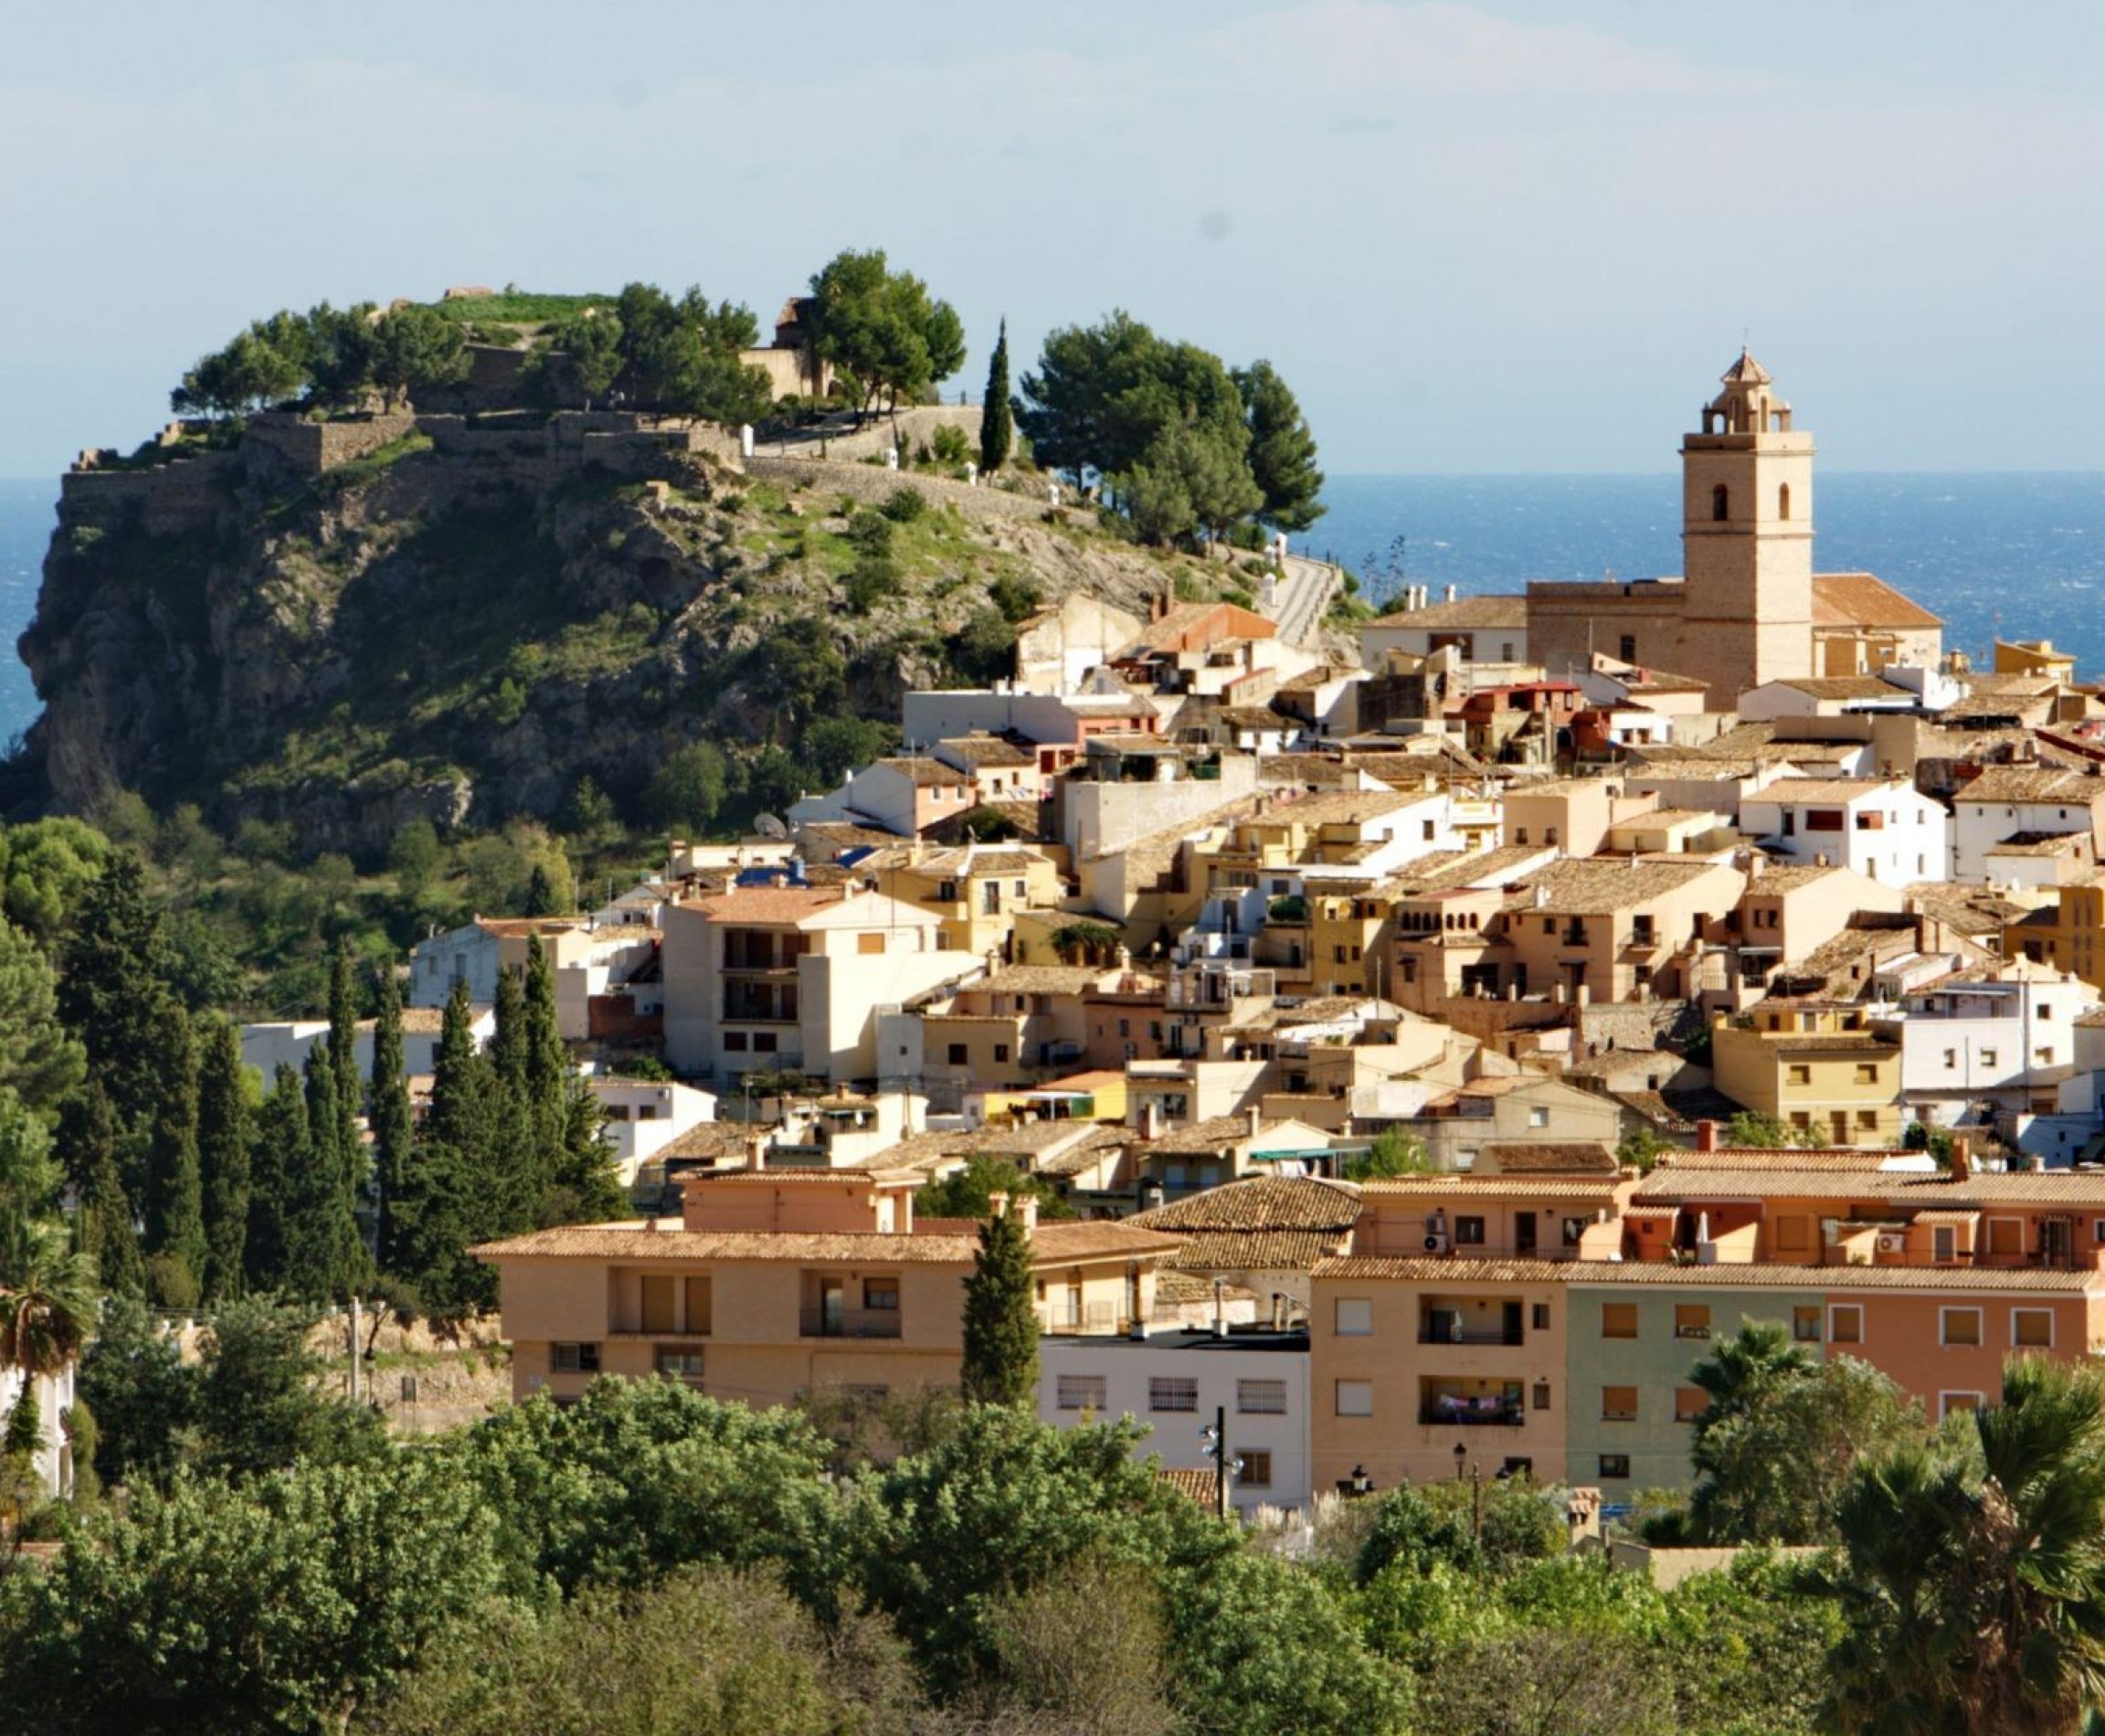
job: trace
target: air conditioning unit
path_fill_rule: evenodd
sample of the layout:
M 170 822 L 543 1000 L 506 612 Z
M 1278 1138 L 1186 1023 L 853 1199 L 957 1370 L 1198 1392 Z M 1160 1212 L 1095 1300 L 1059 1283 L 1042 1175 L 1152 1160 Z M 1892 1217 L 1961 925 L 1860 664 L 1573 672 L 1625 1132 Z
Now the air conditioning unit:
M 1438 1232 L 1426 1234 L 1423 1239 L 1423 1249 L 1427 1254 L 1444 1254 L 1449 1250 L 1449 1241 L 1446 1233 Z
M 1882 1254 L 1903 1254 L 1906 1248 L 1906 1233 L 1896 1231 L 1885 1231 L 1877 1235 L 1877 1250 Z

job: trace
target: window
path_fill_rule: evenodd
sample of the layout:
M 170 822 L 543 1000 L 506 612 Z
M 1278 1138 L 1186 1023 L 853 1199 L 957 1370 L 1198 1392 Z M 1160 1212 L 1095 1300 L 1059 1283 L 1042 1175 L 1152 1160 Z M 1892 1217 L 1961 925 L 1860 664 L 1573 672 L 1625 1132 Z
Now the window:
M 1152 1376 L 1148 1383 L 1149 1410 L 1156 1413 L 1191 1413 L 1197 1410 L 1197 1381 L 1194 1377 Z
M 771 1032 L 753 1032 L 752 1043 L 753 1052 L 760 1053 L 771 1053 L 777 1052 L 777 1033 Z
M 1951 1263 L 1957 1258 L 1957 1244 L 1956 1230 L 1954 1226 L 1942 1225 L 1932 1228 L 1932 1258 L 1939 1263 Z
M 1981 1064 L 1985 1067 L 1995 1067 L 1998 1064 L 1998 1051 L 1994 1048 L 1984 1048 L 1980 1051 Z
M 552 1370 L 556 1372 L 575 1372 L 598 1373 L 600 1368 L 600 1346 L 596 1342 L 587 1343 L 556 1343 L 552 1346 Z
M 1367 1336 L 1372 1333 L 1370 1300 L 1362 1298 L 1338 1298 L 1335 1304 L 1335 1333 L 1338 1336 Z
M 1370 1417 L 1373 1413 L 1373 1389 L 1370 1381 L 1341 1380 L 1335 1384 L 1335 1413 L 1342 1417 Z
M 1550 1326 L 1550 1308 L 1548 1303 L 1537 1302 L 1531 1306 L 1531 1325 L 1533 1329 L 1539 1331 L 1547 1331 Z
M 1694 1387 L 1677 1387 L 1675 1398 L 1675 1417 L 1677 1422 L 1687 1424 L 1696 1422 L 1708 1408 L 1709 1395 L 1701 1389 Z
M 1939 1414 L 1941 1420 L 1954 1413 L 1971 1413 L 1980 1410 L 1983 1401 L 1982 1394 L 1976 1392 L 1945 1392 L 1940 1393 Z
M 1604 1454 L 1598 1456 L 1597 1476 L 1600 1480 L 1627 1480 L 1631 1475 L 1629 1455 L 1625 1454 Z
M 1988 1250 L 1991 1254 L 2003 1257 L 2015 1257 L 2023 1254 L 2022 1240 L 2023 1222 L 2020 1218 L 1991 1218 L 1987 1223 L 1988 1238 Z
M 1101 1413 L 1106 1403 L 1106 1380 L 1103 1375 L 1061 1375 L 1056 1379 L 1056 1407 L 1062 1411 L 1091 1411 Z
M 1792 505 L 1791 492 L 1788 483 L 1779 485 L 1778 497 L 1778 518 L 1782 521 L 1789 521 L 1792 516 Z
M 1579 1246 L 1589 1220 L 1583 1217 L 1564 1217 L 1560 1223 L 1560 1244 L 1565 1248 L 1573 1248 Z
M 1639 946 L 1648 946 L 1654 943 L 1655 937 L 1654 919 L 1649 914 L 1640 914 L 1633 917 L 1633 943 Z
M 1725 484 L 1720 483 L 1714 486 L 1712 492 L 1712 519 L 1716 522 L 1725 522 L 1729 516 L 1729 490 Z
M 2054 1342 L 2054 1317 L 2051 1309 L 2014 1308 L 2012 1312 L 2012 1344 L 2016 1347 L 2052 1350 Z
M 1536 1106 L 1529 1108 L 1529 1126 L 1533 1128 L 1547 1128 L 1550 1123 L 1550 1111 L 1547 1106 Z
M 1531 1390 L 1531 1408 L 1538 1411 L 1548 1411 L 1551 1405 L 1551 1390 L 1549 1382 L 1545 1381 L 1537 1381 Z
M 1864 1109 L 1856 1112 L 1856 1126 L 1858 1130 L 1875 1130 L 1878 1125 L 1878 1114 L 1877 1110 Z
M 1253 1488 L 1268 1488 L 1272 1486 L 1273 1456 L 1271 1450 L 1237 1449 L 1236 1455 L 1241 1461 L 1242 1467 L 1235 1478 L 1240 1487 Z
M 1821 1337 L 1821 1310 L 1817 1305 L 1795 1307 L 1793 1311 L 1793 1339 L 1799 1342 L 1817 1343 Z
M 1829 1309 L 1828 1334 L 1830 1342 L 1837 1344 L 1861 1344 L 1864 1340 L 1863 1310 L 1861 1305 L 1835 1305 Z
M 1775 1244 L 1778 1251 L 1804 1252 L 1809 1244 L 1809 1232 L 1807 1220 L 1801 1216 L 1781 1217 L 1775 1224 Z
M 1454 1221 L 1455 1244 L 1460 1245 L 1484 1245 L 1486 1238 L 1486 1220 L 1480 1215 L 1457 1215 Z
M 701 1350 L 690 1347 L 661 1345 L 655 1348 L 654 1365 L 657 1374 L 699 1384 L 703 1377 L 703 1353 Z
M 1245 1414 L 1285 1415 L 1287 1410 L 1287 1388 L 1285 1380 L 1270 1379 L 1240 1379 L 1237 1382 L 1237 1412 Z
M 1007 1064 L 1010 1057 L 1010 1046 L 1006 1043 L 996 1043 L 993 1049 L 993 1059 L 998 1064 Z
M 1855 1082 L 1859 1085 L 1877 1085 L 1878 1081 L 1878 1065 L 1875 1063 L 1860 1063 L 1856 1065 L 1855 1074 Z
M 1949 1347 L 1978 1347 L 1982 1342 L 1983 1312 L 1980 1308 L 1946 1307 L 1940 1310 L 1940 1343 Z
M 1637 1308 L 1634 1303 L 1606 1303 L 1602 1306 L 1602 1335 L 1603 1339 L 1634 1339 L 1637 1337 Z
M 968 1062 L 968 1045 L 962 1043 L 951 1043 L 947 1047 L 947 1065 L 966 1065 Z
M 1634 1386 L 1606 1386 L 1602 1389 L 1601 1413 L 1603 1421 L 1635 1422 L 1637 1413 L 1637 1389 Z
M 900 1306 L 899 1281 L 895 1278 L 868 1278 L 863 1281 L 863 1304 L 866 1309 L 896 1313 Z
M 1634 662 L 1636 656 L 1636 639 L 1634 635 L 1624 634 L 1619 638 L 1619 651 L 1620 661 L 1626 662 Z
M 857 950 L 859 955 L 882 955 L 885 949 L 885 936 L 881 932 L 867 932 L 857 935 Z
M 1788 1083 L 1792 1085 L 1809 1085 L 1811 1082 L 1811 1066 L 1805 1064 L 1793 1064 L 1788 1066 Z
M 1677 1305 L 1675 1310 L 1675 1331 L 1677 1339 L 1707 1339 L 1710 1335 L 1710 1310 L 1708 1305 Z
M 726 1052 L 742 1053 L 746 1051 L 749 1046 L 746 1032 L 734 1031 L 724 1033 L 724 1046 Z

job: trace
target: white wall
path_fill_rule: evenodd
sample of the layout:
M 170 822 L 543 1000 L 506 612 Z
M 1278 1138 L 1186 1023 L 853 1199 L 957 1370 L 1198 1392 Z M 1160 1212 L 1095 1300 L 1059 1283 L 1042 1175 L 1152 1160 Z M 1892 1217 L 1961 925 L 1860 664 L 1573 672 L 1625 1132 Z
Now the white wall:
M 1270 1487 L 1230 1486 L 1231 1505 L 1244 1513 L 1263 1505 L 1294 1508 L 1309 1502 L 1309 1354 L 1305 1343 L 1296 1349 L 1258 1350 L 1238 1344 L 1235 1339 L 1193 1342 L 1187 1334 L 1139 1341 L 1116 1338 L 1050 1337 L 1041 1339 L 1039 1407 L 1041 1419 L 1062 1427 L 1083 1422 L 1084 1413 L 1058 1408 L 1059 1376 L 1101 1376 L 1105 1383 L 1105 1410 L 1092 1420 L 1105 1421 L 1130 1414 L 1154 1431 L 1133 1449 L 1137 1460 L 1158 1456 L 1165 1468 L 1211 1469 L 1200 1438 L 1201 1428 L 1214 1423 L 1216 1407 L 1224 1406 L 1231 1455 L 1253 1449 L 1268 1450 L 1273 1459 Z M 1197 1410 L 1157 1413 L 1149 1408 L 1149 1381 L 1157 1376 L 1190 1378 L 1197 1382 Z M 1250 1414 L 1238 1410 L 1238 1381 L 1282 1381 L 1286 1386 L 1285 1414 Z

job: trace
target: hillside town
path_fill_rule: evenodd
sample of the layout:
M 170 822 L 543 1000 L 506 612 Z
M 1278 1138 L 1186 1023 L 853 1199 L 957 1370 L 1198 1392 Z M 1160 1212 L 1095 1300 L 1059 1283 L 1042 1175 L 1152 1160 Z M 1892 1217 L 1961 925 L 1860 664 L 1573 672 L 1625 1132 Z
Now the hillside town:
M 1041 1342 L 1037 1413 L 1054 1425 L 1129 1413 L 1153 1429 L 1136 1447 L 1247 1518 L 1461 1473 L 1572 1486 L 1597 1502 L 1690 1484 L 1689 1426 L 1708 1403 L 1691 1370 L 1745 1319 L 1782 1323 L 1804 1351 L 1868 1361 L 1939 1418 L 1993 1401 L 2011 1351 L 2080 1359 L 2105 1343 L 2105 704 L 2047 640 L 1999 642 L 1987 670 L 1942 646 L 1940 621 L 1873 575 L 1815 570 L 1813 445 L 1766 370 L 1742 352 L 1684 440 L 1682 576 L 1439 598 L 1412 585 L 1349 647 L 1295 596 L 1332 575 L 1275 545 L 1253 608 L 1159 597 L 1143 617 L 1078 594 L 1021 622 L 1008 680 L 905 696 L 901 746 L 729 844 L 672 839 L 662 870 L 580 916 L 486 916 L 418 944 L 407 963 L 404 1037 L 413 1102 L 428 1096 L 442 1008 L 464 994 L 486 1042 L 501 978 L 545 958 L 561 1032 L 603 1112 L 631 1217 L 513 1235 L 473 1250 L 498 1275 L 513 1395 L 575 1403 L 597 1377 L 656 1375 L 764 1408 L 832 1391 L 863 1402 L 957 1383 L 979 1222 L 915 1210 L 922 1191 L 972 1174 L 1028 1242 Z M 269 1076 L 326 1035 L 323 1021 L 246 1027 L 242 1057 Z

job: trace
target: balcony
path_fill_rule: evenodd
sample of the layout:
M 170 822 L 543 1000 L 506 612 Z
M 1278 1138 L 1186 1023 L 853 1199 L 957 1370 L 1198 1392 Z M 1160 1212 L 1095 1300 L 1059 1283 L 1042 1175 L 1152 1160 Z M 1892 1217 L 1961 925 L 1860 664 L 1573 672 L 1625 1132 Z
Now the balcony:
M 896 1339 L 902 1336 L 902 1318 L 898 1309 L 807 1308 L 800 1310 L 800 1336 L 806 1338 L 873 1339 Z
M 1417 1341 L 1423 1345 L 1496 1346 L 1519 1346 L 1525 1343 L 1524 1332 L 1518 1328 L 1465 1328 L 1457 1330 L 1445 1326 L 1421 1322 Z
M 1483 1426 L 1524 1427 L 1525 1409 L 1518 1402 L 1500 1401 L 1489 1403 L 1434 1403 L 1421 1405 L 1419 1423 L 1426 1426 Z
M 1122 1336 L 1130 1329 L 1131 1319 L 1107 1301 L 1088 1304 L 1079 1309 L 1065 1305 L 1051 1305 L 1040 1307 L 1037 1311 L 1042 1333 L 1053 1336 Z

